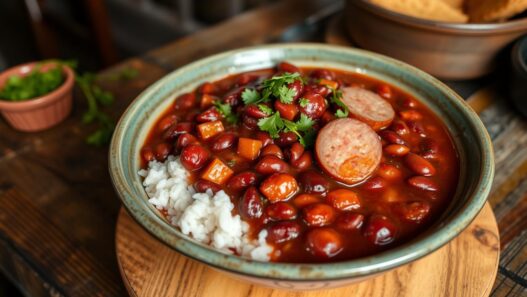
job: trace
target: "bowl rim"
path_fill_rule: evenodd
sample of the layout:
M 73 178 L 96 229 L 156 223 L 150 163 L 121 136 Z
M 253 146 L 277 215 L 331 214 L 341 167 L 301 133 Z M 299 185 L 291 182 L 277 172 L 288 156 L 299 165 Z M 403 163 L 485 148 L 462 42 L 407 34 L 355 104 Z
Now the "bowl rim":
M 20 101 L 8 101 L 4 99 L 0 99 L 0 109 L 11 111 L 23 111 L 35 109 L 52 103 L 59 100 L 67 93 L 72 90 L 75 79 L 75 73 L 69 66 L 52 60 L 46 60 L 42 61 L 35 61 L 17 65 L 0 72 L 0 77 L 6 77 L 6 79 L 13 75 L 21 73 L 26 68 L 28 73 L 34 69 L 39 64 L 46 66 L 62 66 L 63 74 L 65 75 L 64 80 L 58 87 L 50 92 L 40 96 Z M 0 89 L 4 87 L 4 84 L 0 85 Z
M 460 233 L 473 221 L 484 205 L 490 192 L 490 187 L 494 174 L 493 150 L 490 138 L 485 127 L 477 115 L 467 103 L 453 91 L 437 79 L 414 67 L 394 59 L 378 54 L 363 50 L 340 46 L 315 43 L 290 43 L 253 46 L 227 51 L 201 59 L 186 65 L 168 74 L 153 84 L 136 97 L 126 110 L 117 125 L 109 148 L 109 168 L 113 186 L 128 212 L 144 229 L 173 249 L 191 258 L 222 270 L 237 274 L 264 279 L 282 281 L 328 281 L 367 276 L 393 269 L 427 255 L 446 244 Z M 132 118 L 131 109 L 137 109 L 148 97 L 178 74 L 196 67 L 203 67 L 211 62 L 240 53 L 257 50 L 285 50 L 299 49 L 321 51 L 340 52 L 344 51 L 374 59 L 399 67 L 404 72 L 412 72 L 445 93 L 452 103 L 467 119 L 468 125 L 476 132 L 481 152 L 481 171 L 476 184 L 471 192 L 473 198 L 464 204 L 458 212 L 437 232 L 432 236 L 426 236 L 417 241 L 404 244 L 375 255 L 341 262 L 327 263 L 287 263 L 261 262 L 233 255 L 227 255 L 212 248 L 204 246 L 179 235 L 177 240 L 183 242 L 184 247 L 168 242 L 162 229 L 164 225 L 158 216 L 141 216 L 143 211 L 152 211 L 134 205 L 133 199 L 144 199 L 144 197 L 126 197 L 127 190 L 125 186 L 126 177 L 119 165 L 120 148 L 124 146 L 122 136 L 127 124 Z M 154 225 L 159 227 L 150 229 Z M 325 271 L 321 276 L 320 271 Z
M 518 74 L 523 76 L 523 77 L 527 78 L 527 58 L 526 60 L 527 54 L 527 35 L 523 35 L 525 36 L 519 38 L 519 40 L 515 43 L 511 52 L 511 57 L 512 63 L 514 68 Z
M 510 21 L 491 23 L 466 23 L 442 22 L 424 19 L 411 16 L 396 12 L 377 5 L 368 0 L 347 0 L 350 2 L 358 5 L 372 13 L 384 18 L 409 26 L 438 32 L 447 33 L 473 35 L 490 35 L 498 33 L 506 33 L 518 31 L 527 31 L 527 17 Z

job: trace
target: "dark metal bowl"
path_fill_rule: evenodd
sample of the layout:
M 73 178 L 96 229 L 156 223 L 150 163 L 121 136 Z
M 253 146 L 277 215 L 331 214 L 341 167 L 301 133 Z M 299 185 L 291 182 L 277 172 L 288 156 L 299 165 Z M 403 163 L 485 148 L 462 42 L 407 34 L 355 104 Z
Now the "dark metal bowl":
M 374 4 L 367 0 L 347 0 L 345 15 L 346 28 L 352 39 L 361 47 L 399 59 L 415 66 L 439 78 L 456 80 L 477 78 L 493 71 L 496 67 L 496 60 L 499 53 L 518 37 L 527 32 L 527 18 L 498 23 L 477 23 L 470 24 L 429 21 L 405 15 L 388 10 Z

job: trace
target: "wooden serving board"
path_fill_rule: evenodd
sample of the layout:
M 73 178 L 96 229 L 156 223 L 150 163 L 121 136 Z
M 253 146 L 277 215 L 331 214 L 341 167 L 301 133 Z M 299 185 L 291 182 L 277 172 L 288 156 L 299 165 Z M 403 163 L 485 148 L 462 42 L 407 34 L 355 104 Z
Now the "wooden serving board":
M 454 296 L 475 297 L 488 296 L 495 280 L 499 258 L 499 232 L 493 212 L 487 203 L 476 219 L 461 235 L 439 250 L 424 258 L 366 281 L 349 286 L 330 290 L 300 292 L 279 290 L 256 286 L 233 278 L 223 273 L 184 256 L 171 249 L 150 235 L 127 214 L 125 210 L 121 208 L 116 231 L 116 251 L 122 277 L 129 294 L 134 297 L 191 296 L 225 296 L 234 297 L 241 296 L 253 297 L 268 296 L 279 297 L 294 296 L 299 297 L 380 296 L 430 297 L 439 296 Z

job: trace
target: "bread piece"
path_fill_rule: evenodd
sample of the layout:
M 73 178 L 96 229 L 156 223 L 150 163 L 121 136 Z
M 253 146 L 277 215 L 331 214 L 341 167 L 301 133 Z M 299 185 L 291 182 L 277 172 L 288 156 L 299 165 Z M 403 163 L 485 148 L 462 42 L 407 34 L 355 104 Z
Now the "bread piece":
M 466 1 L 462 0 L 440 0 L 443 2 L 456 9 L 456 10 L 463 11 L 464 3 Z
M 375 4 L 396 12 L 419 18 L 438 21 L 464 23 L 468 21 L 468 16 L 463 13 L 463 12 L 452 7 L 441 0 L 370 0 Z
M 471 22 L 488 22 L 504 20 L 522 12 L 527 9 L 527 0 L 466 0 L 466 10 Z

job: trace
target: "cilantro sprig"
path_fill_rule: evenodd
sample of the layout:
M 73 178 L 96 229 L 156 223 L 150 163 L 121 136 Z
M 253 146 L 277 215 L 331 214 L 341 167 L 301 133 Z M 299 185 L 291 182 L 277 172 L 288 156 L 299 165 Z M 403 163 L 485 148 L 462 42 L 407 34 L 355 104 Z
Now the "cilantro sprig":
M 233 124 L 237 123 L 238 121 L 238 117 L 232 110 L 232 106 L 227 103 L 222 103 L 218 100 L 217 100 L 213 102 L 213 104 L 223 116 L 228 123 Z
M 338 118 L 344 118 L 348 117 L 349 113 L 349 109 L 348 108 L 341 100 L 343 96 L 342 91 L 334 89 L 330 89 L 332 90 L 331 102 L 335 104 L 340 108 L 335 112 L 335 116 Z
M 281 102 L 285 104 L 291 104 L 296 94 L 295 90 L 288 87 L 289 84 L 295 82 L 293 81 L 299 80 L 303 83 L 306 83 L 299 73 L 284 73 L 281 75 L 277 75 L 263 81 L 262 85 L 262 89 L 261 93 L 254 89 L 248 88 L 245 89 L 242 94 L 242 98 L 245 105 L 252 104 L 257 104 L 270 101 L 270 97 L 272 96 L 276 98 Z
M 314 142 L 314 137 L 316 133 L 313 128 L 314 122 L 311 118 L 307 117 L 305 114 L 301 114 L 300 118 L 295 122 L 284 119 L 280 117 L 280 114 L 277 110 L 275 113 L 268 117 L 260 119 L 258 122 L 258 125 L 261 130 L 269 133 L 272 138 L 278 138 L 280 132 L 292 132 L 298 137 L 299 141 L 302 145 L 306 147 L 311 146 Z

